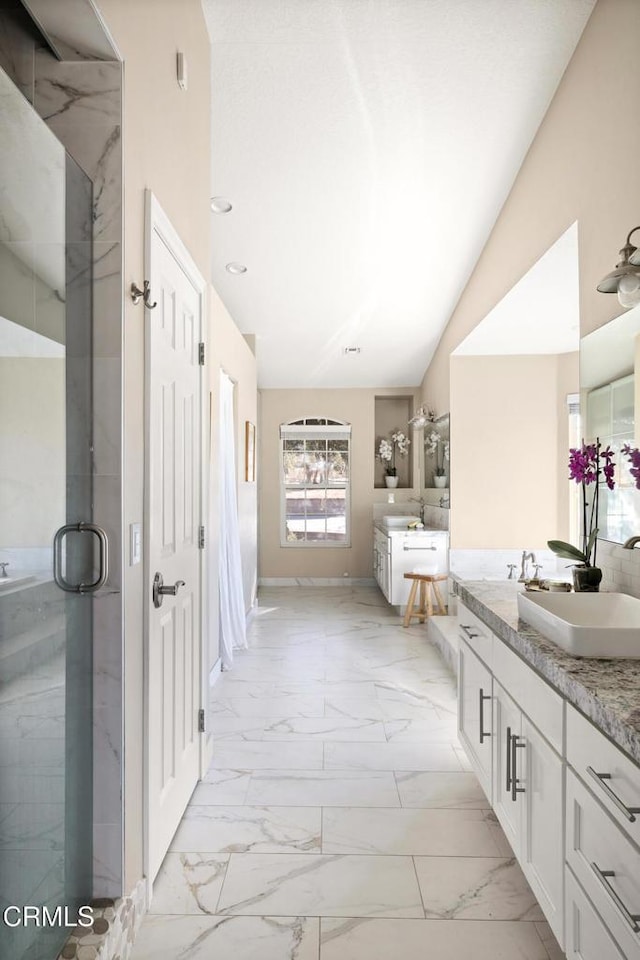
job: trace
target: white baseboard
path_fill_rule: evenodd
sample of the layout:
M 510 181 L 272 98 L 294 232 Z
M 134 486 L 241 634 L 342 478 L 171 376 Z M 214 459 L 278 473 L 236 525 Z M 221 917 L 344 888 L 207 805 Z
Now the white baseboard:
M 301 577 L 297 578 L 260 578 L 258 582 L 259 586 L 265 587 L 299 586 L 303 587 L 354 586 L 375 586 L 376 582 L 374 578 L 356 578 L 344 577 L 334 578 Z

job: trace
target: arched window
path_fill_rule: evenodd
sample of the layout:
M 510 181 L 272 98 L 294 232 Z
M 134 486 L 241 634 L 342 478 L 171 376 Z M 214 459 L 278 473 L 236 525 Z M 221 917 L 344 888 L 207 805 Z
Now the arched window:
M 351 425 L 344 422 L 322 417 L 296 419 L 280 426 L 281 452 L 281 545 L 288 547 L 350 546 L 350 447 Z

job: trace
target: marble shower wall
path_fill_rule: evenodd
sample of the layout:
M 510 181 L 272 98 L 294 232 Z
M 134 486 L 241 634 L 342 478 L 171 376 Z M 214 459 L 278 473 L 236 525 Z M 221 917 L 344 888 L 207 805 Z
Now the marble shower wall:
M 110 546 L 110 573 L 108 583 L 93 599 L 94 655 L 94 897 L 119 897 L 122 892 L 122 666 L 123 662 L 122 623 L 122 322 L 123 318 L 122 281 L 122 64 L 118 62 L 88 61 L 60 62 L 46 49 L 18 0 L 0 0 L 0 64 L 93 183 L 93 396 L 94 418 L 93 480 L 95 521 L 107 530 Z

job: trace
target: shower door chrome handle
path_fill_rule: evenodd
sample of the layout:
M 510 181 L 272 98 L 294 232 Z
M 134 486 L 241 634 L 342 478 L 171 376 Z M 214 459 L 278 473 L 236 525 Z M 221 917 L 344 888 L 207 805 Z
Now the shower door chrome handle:
M 53 544 L 53 574 L 55 582 L 59 588 L 66 592 L 84 594 L 96 592 L 105 584 L 108 577 L 109 567 L 109 555 L 107 534 L 100 526 L 87 522 L 79 522 L 79 523 L 63 525 L 55 534 Z M 89 583 L 70 584 L 62 574 L 62 548 L 65 537 L 72 532 L 95 534 L 99 543 L 99 567 L 97 579 Z

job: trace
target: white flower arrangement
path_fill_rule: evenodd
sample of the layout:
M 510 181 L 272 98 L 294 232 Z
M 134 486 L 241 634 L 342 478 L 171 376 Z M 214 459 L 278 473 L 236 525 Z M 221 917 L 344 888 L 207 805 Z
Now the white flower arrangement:
M 436 431 L 432 431 L 426 438 L 425 443 L 425 451 L 427 455 L 432 456 L 435 454 L 442 439 L 440 434 Z
M 409 451 L 410 439 L 404 433 L 397 431 L 391 435 L 391 439 L 382 438 L 379 443 L 377 455 L 378 459 L 386 464 L 385 469 L 388 476 L 397 476 L 397 469 L 395 463 L 396 452 L 400 456 L 407 456 Z
M 446 471 L 444 465 L 444 461 L 449 461 L 450 453 L 450 444 L 449 440 L 443 440 L 441 434 L 436 431 L 432 431 L 425 439 L 425 454 L 429 456 L 436 456 L 435 476 L 446 476 Z

